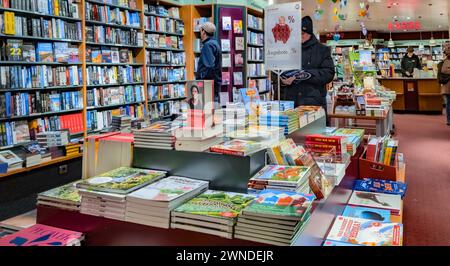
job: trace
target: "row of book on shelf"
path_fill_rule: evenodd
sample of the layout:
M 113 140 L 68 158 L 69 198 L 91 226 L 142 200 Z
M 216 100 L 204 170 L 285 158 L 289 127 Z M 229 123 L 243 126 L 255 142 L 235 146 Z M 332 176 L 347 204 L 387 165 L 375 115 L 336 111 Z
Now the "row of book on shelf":
M 85 13 L 85 17 L 87 21 L 95 21 L 104 23 L 117 24 L 117 25 L 135 27 L 139 28 L 141 24 L 140 21 L 140 12 L 136 12 L 127 10 L 122 10 L 119 8 L 97 4 L 90 2 L 85 2 L 85 8 L 88 12 Z
M 144 25 L 145 30 L 161 32 L 166 33 L 184 34 L 184 22 L 181 20 L 154 16 L 148 15 L 150 16 L 145 16 Z
M 142 32 L 138 30 L 132 29 L 127 30 L 123 29 L 106 26 L 86 26 L 86 41 L 90 43 L 102 44 L 123 45 L 139 47 L 142 47 L 144 42 L 144 36 Z
M 146 62 L 150 64 L 168 64 L 176 66 L 184 66 L 186 63 L 186 56 L 184 52 L 162 51 L 150 51 L 146 53 Z
M 121 104 L 130 103 L 140 103 L 145 101 L 144 87 L 142 85 L 138 85 L 134 86 L 130 85 L 128 86 L 123 86 L 107 88 L 95 88 L 87 91 L 87 106 L 104 106 Z
M 110 47 L 104 46 L 100 47 L 88 46 L 86 48 L 86 62 L 97 63 L 130 63 L 130 64 L 134 63 L 135 58 L 132 50 L 124 48 L 120 49 L 116 47 Z
M 121 107 L 111 110 L 100 111 L 98 110 L 93 110 L 87 111 L 87 121 L 86 125 L 88 131 L 97 131 L 107 129 L 113 127 L 114 117 L 123 116 L 128 116 L 134 119 L 143 119 L 145 115 L 144 104 L 133 104 Z
M 149 48 L 159 48 L 180 49 L 184 49 L 184 45 L 183 40 L 181 37 L 177 36 L 172 36 L 161 34 L 146 34 L 145 37 L 146 43 L 146 47 Z
M 1 40 L 0 61 L 7 61 L 42 62 L 51 63 L 55 62 L 64 63 L 80 63 L 79 52 L 78 46 L 70 44 L 66 42 L 55 42 L 53 43 L 47 42 L 29 43 L 22 40 L 10 39 L 5 40 L 7 41 Z
M 79 18 L 79 7 L 76 1 L 70 0 L 2 0 L 0 3 L 0 7 L 27 11 L 44 14 L 50 15 L 67 17 L 74 18 Z

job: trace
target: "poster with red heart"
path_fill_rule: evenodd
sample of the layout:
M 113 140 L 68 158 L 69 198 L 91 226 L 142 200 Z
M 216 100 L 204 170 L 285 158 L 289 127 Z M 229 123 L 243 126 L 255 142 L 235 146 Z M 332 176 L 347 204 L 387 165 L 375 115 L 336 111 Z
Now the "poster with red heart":
M 265 49 L 266 69 L 271 70 L 301 69 L 301 18 L 301 2 L 296 2 L 290 3 L 272 5 L 265 8 Z

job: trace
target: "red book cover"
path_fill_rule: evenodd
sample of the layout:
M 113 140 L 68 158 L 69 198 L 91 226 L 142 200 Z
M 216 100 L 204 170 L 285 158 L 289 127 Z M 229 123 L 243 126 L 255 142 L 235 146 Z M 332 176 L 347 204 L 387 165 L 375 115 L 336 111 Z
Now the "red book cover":
M 83 238 L 82 233 L 39 224 L 35 224 L 35 225 L 19 231 L 10 235 L 0 238 L 0 246 L 65 246 L 74 244 Z
M 239 156 L 244 156 L 244 153 L 240 151 L 236 151 L 230 150 L 222 149 L 215 147 L 211 147 L 210 150 L 212 152 L 220 153 L 223 154 Z
M 110 141 L 125 142 L 129 142 L 133 143 L 134 141 L 134 135 L 131 133 L 120 133 L 120 134 L 109 136 L 101 139 L 103 140 Z
M 335 148 L 337 154 L 341 154 L 342 150 L 341 151 L 340 146 L 319 142 L 306 141 L 305 144 L 309 147 L 307 148 L 311 149 L 316 152 L 328 152 L 332 149 Z

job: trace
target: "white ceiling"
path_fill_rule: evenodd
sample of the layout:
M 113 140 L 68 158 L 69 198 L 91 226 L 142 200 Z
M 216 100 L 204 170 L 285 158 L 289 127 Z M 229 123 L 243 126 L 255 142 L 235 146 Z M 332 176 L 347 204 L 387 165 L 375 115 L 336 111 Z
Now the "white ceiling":
M 313 17 L 315 30 L 321 33 L 333 31 L 337 24 L 341 26 L 341 31 L 360 31 L 360 24 L 357 20 L 363 21 L 366 27 L 369 31 L 375 31 L 388 32 L 388 23 L 395 20 L 395 16 L 400 21 L 420 21 L 422 25 L 422 31 L 438 31 L 449 30 L 449 18 L 450 0 L 381 0 L 377 2 L 369 3 L 370 0 L 347 0 L 347 6 L 339 12 L 347 15 L 347 20 L 335 22 L 333 19 L 333 10 L 335 6 L 339 8 L 339 4 L 333 3 L 332 0 L 324 0 L 320 5 L 324 12 L 320 20 L 316 20 L 313 16 L 318 4 L 318 0 L 303 0 L 302 3 L 304 10 L 302 15 L 309 15 Z M 362 18 L 358 16 L 361 1 L 370 4 L 369 13 L 369 18 Z M 296 2 L 291 0 L 275 0 L 276 3 L 287 2 Z

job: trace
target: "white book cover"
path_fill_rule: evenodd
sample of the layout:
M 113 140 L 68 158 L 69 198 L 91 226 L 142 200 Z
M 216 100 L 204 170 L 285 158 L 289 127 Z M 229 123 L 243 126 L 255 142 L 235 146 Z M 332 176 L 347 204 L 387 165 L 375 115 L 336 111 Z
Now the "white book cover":
M 208 182 L 206 181 L 192 179 L 183 177 L 175 176 L 170 176 L 154 183 L 129 194 L 127 197 L 127 201 L 129 199 L 136 198 L 151 201 L 170 202 L 176 199 L 194 191 L 208 186 Z
M 223 54 L 222 55 L 222 67 L 231 67 L 231 58 L 230 54 L 226 53 L 225 53 Z
M 225 16 L 223 17 L 222 18 L 222 30 L 227 31 L 228 31 L 232 30 L 232 26 L 231 17 Z
M 382 193 L 378 193 L 358 191 L 354 191 L 347 205 L 351 205 L 360 206 L 373 208 L 386 209 L 391 210 L 391 212 L 398 213 L 401 209 L 401 196 L 399 195 L 386 194 Z
M 229 52 L 231 48 L 230 40 L 228 39 L 221 39 L 221 47 L 223 52 Z

